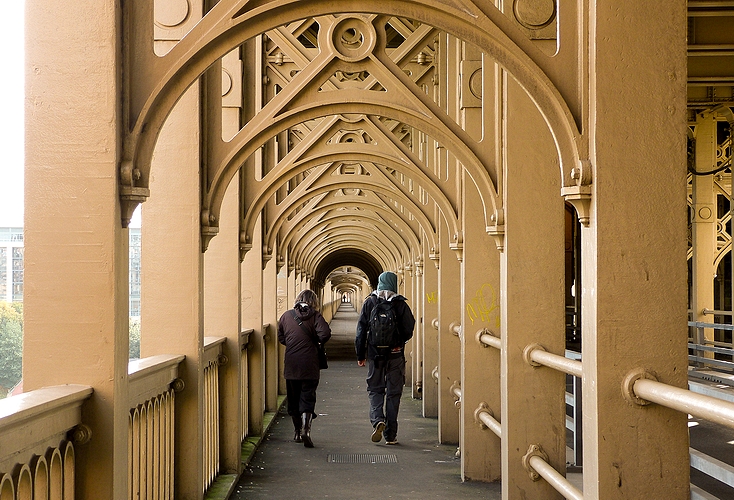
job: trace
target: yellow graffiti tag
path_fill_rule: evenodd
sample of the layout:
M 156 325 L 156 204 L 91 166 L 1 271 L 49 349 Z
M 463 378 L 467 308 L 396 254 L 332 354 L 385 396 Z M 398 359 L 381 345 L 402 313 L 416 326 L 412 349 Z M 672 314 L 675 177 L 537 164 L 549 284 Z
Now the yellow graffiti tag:
M 474 297 L 466 305 L 466 309 L 467 315 L 473 326 L 476 319 L 484 323 L 491 323 L 493 320 L 498 329 L 500 325 L 500 321 L 499 306 L 497 302 L 497 296 L 493 287 L 486 282 L 476 293 Z

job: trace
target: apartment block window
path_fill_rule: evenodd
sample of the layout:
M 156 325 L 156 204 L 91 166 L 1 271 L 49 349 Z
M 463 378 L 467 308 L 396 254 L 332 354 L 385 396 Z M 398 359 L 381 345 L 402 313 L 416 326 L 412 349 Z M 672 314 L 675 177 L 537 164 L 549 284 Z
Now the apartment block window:
M 139 318 L 140 316 L 140 301 L 138 300 L 130 300 L 130 307 L 129 316 L 135 318 Z
M 0 247 L 0 301 L 6 300 L 7 294 L 8 282 L 7 284 L 8 272 L 8 267 L 7 263 L 8 251 L 7 247 Z
M 129 241 L 129 314 L 131 318 L 140 318 L 140 312 L 141 278 L 141 234 L 139 228 L 130 228 Z
M 24 255 L 24 247 L 14 247 L 12 250 L 12 301 L 23 301 L 23 269 L 24 263 L 23 259 Z

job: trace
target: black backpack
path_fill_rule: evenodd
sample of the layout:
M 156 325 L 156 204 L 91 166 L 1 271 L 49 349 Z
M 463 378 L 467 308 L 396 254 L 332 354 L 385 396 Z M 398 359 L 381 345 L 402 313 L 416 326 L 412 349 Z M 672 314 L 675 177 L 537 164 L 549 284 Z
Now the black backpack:
M 401 341 L 397 327 L 397 321 L 393 306 L 391 302 L 378 297 L 378 301 L 374 306 L 370 313 L 369 321 L 370 343 L 377 348 L 389 348 L 401 346 Z

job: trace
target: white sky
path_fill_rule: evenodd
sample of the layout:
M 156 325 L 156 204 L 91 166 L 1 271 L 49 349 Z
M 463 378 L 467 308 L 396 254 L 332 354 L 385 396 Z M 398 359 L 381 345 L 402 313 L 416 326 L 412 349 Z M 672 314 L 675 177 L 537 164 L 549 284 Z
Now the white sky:
M 24 223 L 24 75 L 24 10 L 25 0 L 11 2 L 5 2 L 0 20 L 0 176 L 0 227 L 22 227 Z M 131 227 L 140 227 L 140 206 L 131 221 Z
M 0 117 L 0 227 L 21 227 L 23 223 L 23 196 L 24 136 L 23 118 L 24 68 L 23 40 L 24 26 L 24 0 L 3 3 L 3 13 L 0 17 L 0 97 L 0 109 L 3 113 Z

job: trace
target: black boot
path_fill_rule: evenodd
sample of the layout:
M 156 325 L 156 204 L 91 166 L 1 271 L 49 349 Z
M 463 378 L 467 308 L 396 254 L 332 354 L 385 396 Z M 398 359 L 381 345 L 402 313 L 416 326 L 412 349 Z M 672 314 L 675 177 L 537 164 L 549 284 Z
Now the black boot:
M 292 419 L 295 431 L 294 436 L 294 440 L 297 444 L 302 442 L 302 438 L 301 434 L 302 430 L 302 424 L 301 417 L 299 416 L 292 416 Z
M 302 429 L 301 436 L 305 447 L 309 448 L 313 448 L 314 446 L 310 435 L 312 419 L 312 412 L 306 412 L 302 414 Z

